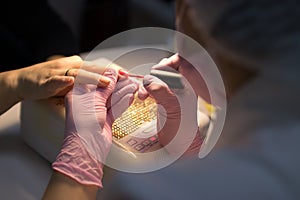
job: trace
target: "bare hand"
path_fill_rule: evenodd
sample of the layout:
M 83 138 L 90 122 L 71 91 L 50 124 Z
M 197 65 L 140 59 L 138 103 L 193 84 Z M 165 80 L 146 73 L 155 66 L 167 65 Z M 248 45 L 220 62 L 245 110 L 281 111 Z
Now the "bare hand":
M 21 100 L 26 99 L 40 99 L 47 98 L 53 96 L 62 96 L 70 90 L 74 83 L 74 76 L 65 76 L 66 71 L 71 68 L 74 69 L 79 69 L 83 63 L 82 59 L 78 56 L 72 56 L 41 63 L 25 68 L 20 69 L 16 71 L 16 89 L 18 96 Z

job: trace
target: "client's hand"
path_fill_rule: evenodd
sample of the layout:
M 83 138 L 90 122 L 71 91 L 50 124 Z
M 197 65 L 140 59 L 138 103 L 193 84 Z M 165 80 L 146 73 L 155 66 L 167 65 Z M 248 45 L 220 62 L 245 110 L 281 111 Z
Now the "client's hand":
M 74 79 L 79 73 L 83 74 L 85 73 L 89 76 L 90 82 L 97 82 L 96 85 L 104 87 L 108 85 L 109 80 L 107 78 L 99 79 L 99 74 L 90 72 L 92 67 L 85 67 L 85 64 L 79 56 L 71 56 L 37 64 L 32 66 L 20 69 L 13 71 L 12 76 L 13 88 L 18 96 L 19 100 L 30 99 L 42 99 L 54 96 L 63 96 L 69 91 L 70 91 L 74 83 Z M 102 68 L 105 69 L 105 66 L 102 67 L 98 66 L 98 69 Z
M 102 187 L 101 179 L 103 174 L 103 164 L 110 149 L 112 140 L 111 125 L 116 117 L 129 106 L 130 100 L 137 89 L 137 85 L 134 83 L 120 81 L 116 87 L 117 73 L 112 69 L 107 69 L 103 75 L 110 79 L 110 84 L 105 88 L 100 88 L 91 84 L 75 84 L 73 90 L 66 95 L 66 119 L 65 136 L 62 148 L 56 160 L 52 165 L 54 169 L 74 179 L 78 182 L 84 185 L 92 185 Z M 113 112 L 114 107 L 121 108 L 117 113 Z M 111 100 L 108 104 L 108 100 L 112 94 Z M 122 87 L 125 82 L 126 88 Z

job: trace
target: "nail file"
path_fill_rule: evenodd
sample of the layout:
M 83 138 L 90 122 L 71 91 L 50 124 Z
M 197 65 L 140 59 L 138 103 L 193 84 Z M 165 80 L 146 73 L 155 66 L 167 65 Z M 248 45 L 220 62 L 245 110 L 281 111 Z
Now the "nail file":
M 181 74 L 173 72 L 166 71 L 160 70 L 151 70 L 150 75 L 156 76 L 158 78 L 163 81 L 172 89 L 183 89 L 184 87 L 181 80 L 182 76 Z M 122 71 L 118 72 L 122 75 L 129 76 L 127 77 L 141 78 L 141 79 L 145 77 L 143 75 L 130 73 L 122 70 Z
M 182 82 L 182 75 L 178 73 L 168 71 L 158 70 L 151 70 L 150 75 L 156 76 L 158 78 L 166 83 L 169 87 L 169 88 L 174 89 L 183 89 L 184 87 L 183 83 Z
M 128 78 L 129 77 L 140 78 L 144 78 L 144 76 L 142 75 L 137 74 L 127 73 Z
M 130 77 L 141 78 L 141 79 L 145 77 L 143 75 L 130 73 L 126 71 L 121 69 L 120 71 L 119 69 L 119 74 L 125 76 Z

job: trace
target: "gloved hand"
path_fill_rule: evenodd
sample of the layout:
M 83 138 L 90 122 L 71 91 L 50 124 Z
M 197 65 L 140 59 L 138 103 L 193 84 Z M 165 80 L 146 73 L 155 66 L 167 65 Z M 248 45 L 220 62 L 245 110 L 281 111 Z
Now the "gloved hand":
M 116 71 L 112 69 L 107 69 L 104 74 L 104 76 L 110 78 L 110 84 L 105 88 L 98 88 L 97 86 L 88 84 L 75 84 L 73 91 L 67 94 L 65 99 L 66 103 L 66 121 L 65 134 L 63 146 L 56 160 L 53 164 L 53 169 L 70 177 L 82 184 L 102 187 L 102 183 L 101 181 L 103 174 L 102 170 L 106 157 L 109 152 L 112 141 L 111 125 L 116 117 L 117 117 L 128 107 L 133 94 L 137 89 L 137 85 L 128 80 L 122 81 L 116 85 L 117 77 Z M 115 112 L 114 106 L 119 107 L 118 112 Z M 111 99 L 111 101 L 108 106 L 108 99 Z M 123 87 L 124 83 L 127 84 L 125 88 Z
M 160 63 L 153 68 L 157 69 L 166 70 L 175 70 L 184 76 L 195 92 L 197 96 L 201 97 L 204 100 L 211 105 L 206 104 L 205 106 L 208 112 L 209 116 L 204 114 L 198 113 L 202 116 L 198 119 L 198 123 L 203 129 L 203 125 L 207 125 L 205 132 L 200 132 L 203 137 L 199 144 L 195 143 L 197 147 L 201 145 L 199 155 L 198 153 L 199 158 L 204 158 L 213 148 L 218 140 L 222 130 L 222 124 L 224 123 L 226 110 L 226 98 L 225 89 L 223 84 L 222 79 L 214 63 L 202 52 L 189 55 L 188 60 L 185 59 L 178 54 L 174 54 L 174 55 L 168 58 L 163 59 Z M 193 65 L 190 63 L 192 61 Z M 192 121 L 190 124 L 192 125 Z
M 185 77 L 192 87 L 197 95 L 203 98 L 206 102 L 210 103 L 211 101 L 210 96 L 207 85 L 206 84 L 203 78 L 196 68 L 178 54 L 175 54 L 171 56 L 172 57 L 162 59 L 159 63 L 158 65 L 154 66 L 154 69 L 158 69 L 165 70 L 169 71 L 174 69 Z M 199 62 L 200 59 L 195 59 Z M 202 62 L 198 64 L 201 66 Z
M 134 80 L 135 79 L 127 78 L 123 77 L 118 80 L 116 84 L 115 88 L 112 94 L 109 98 L 107 102 L 107 105 L 108 113 L 106 122 L 110 125 L 109 127 L 111 128 L 111 126 L 114 121 L 117 118 L 131 105 L 134 99 L 134 95 L 137 91 L 139 88 L 139 83 Z
M 148 94 L 155 99 L 158 105 L 158 114 L 157 119 L 158 137 L 160 142 L 170 154 L 179 155 L 184 154 L 185 156 L 190 155 L 196 155 L 199 151 L 202 141 L 197 122 L 197 96 L 188 81 L 183 76 L 184 89 L 175 90 L 173 91 L 168 87 L 166 83 L 155 77 L 150 75 L 144 77 L 143 83 L 147 93 L 140 90 L 139 97 L 143 100 Z M 178 68 L 178 63 L 171 58 L 162 60 L 155 69 L 174 71 Z M 180 66 L 183 68 L 186 66 Z

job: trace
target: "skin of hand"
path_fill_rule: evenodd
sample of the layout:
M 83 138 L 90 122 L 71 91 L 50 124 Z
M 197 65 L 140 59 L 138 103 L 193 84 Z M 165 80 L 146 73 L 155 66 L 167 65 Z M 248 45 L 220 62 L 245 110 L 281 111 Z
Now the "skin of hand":
M 72 68 L 79 69 L 83 63 L 82 59 L 78 56 L 72 56 L 53 60 L 46 62 L 34 65 L 33 66 L 16 70 L 16 75 L 17 79 L 15 88 L 16 86 L 17 93 L 20 99 L 42 99 L 47 98 L 53 96 L 62 96 L 68 92 L 71 88 L 74 82 L 74 77 L 70 76 L 65 76 L 66 69 Z
M 149 95 L 155 99 L 158 106 L 158 118 L 157 123 L 159 140 L 169 153 L 177 153 L 184 152 L 184 156 L 196 155 L 198 153 L 202 143 L 202 139 L 199 130 L 197 122 L 197 96 L 192 86 L 188 84 L 191 79 L 187 80 L 183 80 L 185 86 L 185 90 L 173 91 L 164 82 L 153 76 L 146 75 L 143 82 L 145 90 L 139 90 L 139 98 L 144 99 Z M 184 63 L 180 61 L 178 55 L 175 55 L 170 58 L 162 60 L 155 69 L 171 71 L 177 70 L 185 67 Z M 172 140 L 173 144 L 170 143 Z
M 78 56 L 72 56 L 41 63 L 28 67 L 10 71 L 0 73 L 0 87 L 1 85 L 0 94 L 1 97 L 0 102 L 0 114 L 4 113 L 8 109 L 19 101 L 27 99 L 41 99 L 50 97 L 55 96 L 61 96 L 71 89 L 74 83 L 74 77 L 65 76 L 66 69 L 73 68 L 79 69 L 82 64 L 82 59 Z
M 0 96 L 5 98 L 0 98 L 0 114 L 2 114 L 15 104 L 23 100 L 32 100 L 43 99 L 55 96 L 63 96 L 72 89 L 76 78 L 79 73 L 80 77 L 84 77 L 86 83 L 92 83 L 102 87 L 108 86 L 110 80 L 105 77 L 100 75 L 99 69 L 104 70 L 107 66 L 97 66 L 97 64 L 91 65 L 91 62 L 83 62 L 79 56 L 70 56 L 41 63 L 28 67 L 10 71 L 0 73 Z M 122 68 L 114 64 L 108 67 L 117 70 Z M 123 77 L 119 75 L 119 79 Z
M 98 188 L 102 186 L 101 180 L 103 172 L 102 171 L 103 164 L 109 151 L 112 140 L 112 135 L 111 126 L 113 122 L 122 112 L 126 110 L 133 100 L 134 94 L 138 89 L 138 84 L 130 79 L 120 79 L 116 83 L 117 75 L 113 69 L 107 69 L 104 75 L 112 80 L 107 88 L 95 88 L 95 85 L 84 85 L 80 84 L 74 87 L 73 90 L 66 95 L 66 121 L 65 138 L 62 150 L 58 156 L 56 162 L 52 165 L 55 170 L 43 199 L 56 199 L 73 196 L 76 199 L 95 199 Z M 79 123 L 85 127 L 82 130 L 78 124 L 78 119 L 82 121 Z M 96 125 L 92 118 L 96 116 Z M 61 192 L 64 188 L 67 192 Z M 77 131 L 84 131 L 82 134 Z

